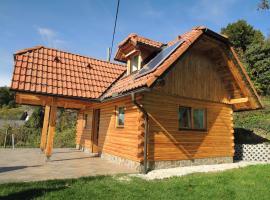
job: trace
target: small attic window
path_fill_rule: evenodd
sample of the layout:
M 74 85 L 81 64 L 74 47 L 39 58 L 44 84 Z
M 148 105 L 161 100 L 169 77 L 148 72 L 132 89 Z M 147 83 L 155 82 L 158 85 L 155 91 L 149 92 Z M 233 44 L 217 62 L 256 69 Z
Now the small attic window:
M 87 68 L 92 69 L 92 65 L 91 67 L 90 63 L 86 63 L 85 66 Z
M 133 56 L 130 61 L 130 72 L 132 73 L 138 70 L 139 70 L 139 55 L 135 55 L 137 56 Z
M 61 61 L 59 57 L 57 56 L 55 56 L 53 61 L 58 62 L 56 63 L 61 63 Z

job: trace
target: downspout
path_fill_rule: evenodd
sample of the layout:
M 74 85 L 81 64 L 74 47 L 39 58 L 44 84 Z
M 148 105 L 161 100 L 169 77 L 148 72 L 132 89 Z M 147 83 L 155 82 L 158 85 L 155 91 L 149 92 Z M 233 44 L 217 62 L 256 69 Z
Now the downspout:
M 136 93 L 133 92 L 132 94 L 131 92 L 131 96 L 133 104 L 144 114 L 144 123 L 145 125 L 144 130 L 145 128 L 144 134 L 145 132 L 144 137 L 144 168 L 143 173 L 146 174 L 147 174 L 148 170 L 148 164 L 147 155 L 148 139 L 148 131 L 149 133 L 148 124 L 148 119 L 149 119 L 147 111 L 144 108 L 144 107 L 139 104 L 136 100 Z

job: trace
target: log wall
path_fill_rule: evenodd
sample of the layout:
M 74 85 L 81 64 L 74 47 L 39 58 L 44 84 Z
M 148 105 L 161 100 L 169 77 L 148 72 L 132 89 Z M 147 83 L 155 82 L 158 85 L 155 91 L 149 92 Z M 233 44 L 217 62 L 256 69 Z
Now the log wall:
M 165 160 L 189 160 L 201 158 L 220 157 L 232 157 L 234 152 L 233 131 L 232 110 L 231 106 L 220 103 L 215 103 L 207 101 L 195 100 L 168 95 L 158 92 L 152 92 L 145 95 L 142 101 L 144 106 L 149 114 L 150 118 L 149 145 L 148 156 L 149 160 L 154 160 L 158 161 Z M 178 112 L 180 104 L 182 106 L 205 108 L 207 109 L 207 131 L 181 130 L 178 129 Z
M 76 144 L 79 145 L 85 149 L 92 151 L 92 143 L 91 138 L 92 130 L 92 126 L 93 110 L 91 109 L 87 109 L 89 110 L 81 110 L 78 114 L 77 120 L 76 135 Z M 86 125 L 86 121 L 84 115 L 86 114 L 88 115 L 87 120 L 87 127 Z
M 164 78 L 166 84 L 161 88 L 156 89 L 167 94 L 175 95 L 185 97 L 195 98 L 198 99 L 215 101 L 220 102 L 228 102 L 229 95 L 222 80 L 222 74 L 219 74 L 216 64 L 211 59 L 195 49 L 189 51 L 186 55 L 177 62 Z
M 143 131 L 143 125 L 141 125 L 143 117 L 137 108 L 131 101 L 130 96 L 125 98 L 121 98 L 115 101 L 104 103 L 100 106 L 100 114 L 99 137 L 98 144 L 100 153 L 102 152 L 125 158 L 130 160 L 137 161 L 141 161 L 143 153 L 143 141 L 142 137 Z M 125 106 L 125 112 L 124 127 L 116 127 L 116 110 L 117 106 Z

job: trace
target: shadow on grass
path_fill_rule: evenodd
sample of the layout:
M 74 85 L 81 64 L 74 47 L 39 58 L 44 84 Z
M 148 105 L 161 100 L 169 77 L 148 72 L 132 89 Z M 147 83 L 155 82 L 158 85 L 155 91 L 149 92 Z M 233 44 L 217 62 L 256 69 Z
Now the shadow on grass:
M 16 200 L 14 199 L 27 200 L 34 199 L 38 197 L 43 196 L 45 193 L 50 192 L 62 190 L 66 188 L 65 186 L 60 186 L 62 187 L 54 188 L 41 188 L 29 189 L 18 192 L 12 193 L 5 196 L 0 197 L 0 200 Z
M 0 184 L 0 189 L 4 187 L 7 188 L 11 188 L 15 191 L 11 191 L 9 194 L 1 196 L 0 195 L 0 200 L 28 200 L 35 199 L 38 197 L 44 196 L 46 193 L 53 192 L 57 192 L 62 190 L 69 189 L 72 185 L 82 181 L 86 182 L 93 181 L 100 181 L 104 179 L 104 178 L 108 178 L 110 176 L 91 176 L 89 177 L 84 177 L 77 179 L 54 180 L 31 182 L 14 183 Z M 17 189 L 23 187 L 29 187 L 21 190 L 23 191 L 16 192 Z M 43 185 L 43 187 L 37 186 L 38 185 Z M 31 187 L 33 188 L 28 188 Z
M 234 140 L 236 144 L 261 144 L 259 143 L 269 142 L 269 140 L 258 135 L 251 130 L 242 128 L 234 128 L 234 135 L 235 139 Z

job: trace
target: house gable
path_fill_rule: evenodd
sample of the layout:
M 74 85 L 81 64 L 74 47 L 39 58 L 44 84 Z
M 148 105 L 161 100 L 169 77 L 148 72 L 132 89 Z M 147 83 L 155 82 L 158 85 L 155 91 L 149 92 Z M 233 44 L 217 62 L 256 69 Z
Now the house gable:
M 234 110 L 244 110 L 261 108 L 262 104 L 245 70 L 231 46 L 206 32 L 207 33 L 201 35 L 191 44 L 189 48 L 178 57 L 171 65 L 167 65 L 167 67 L 155 72 L 156 80 L 149 83 L 148 85 L 155 88 L 156 86 L 160 87 L 160 82 L 163 87 L 158 89 L 168 94 L 177 95 L 179 96 L 225 103 L 232 104 Z
M 172 68 L 166 75 L 160 83 L 155 86 L 154 90 L 171 95 L 184 97 L 196 99 L 212 101 L 217 102 L 221 102 L 225 103 L 229 101 L 231 95 L 223 83 L 222 78 L 214 61 L 209 57 L 205 56 L 202 52 L 195 48 L 193 48 L 188 52 L 180 59 L 176 62 Z

